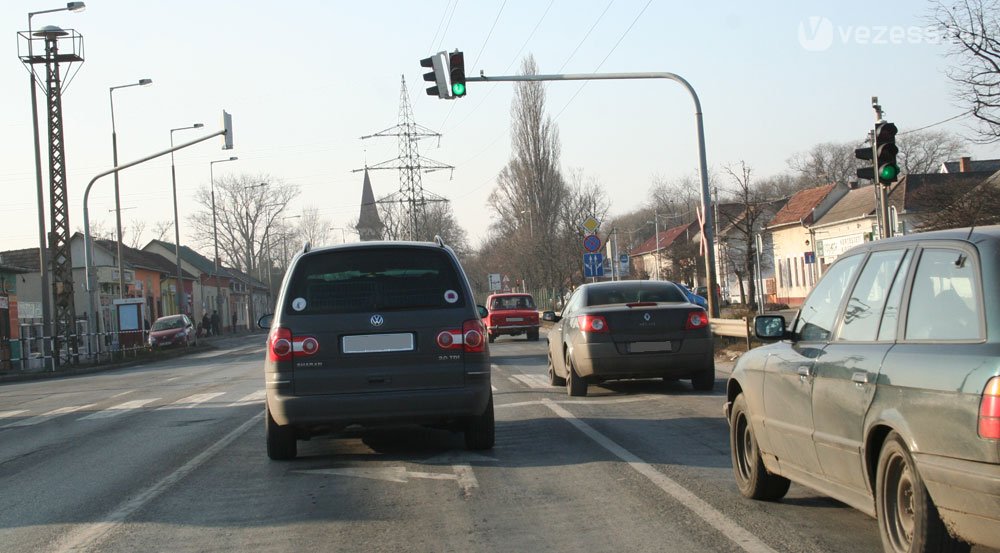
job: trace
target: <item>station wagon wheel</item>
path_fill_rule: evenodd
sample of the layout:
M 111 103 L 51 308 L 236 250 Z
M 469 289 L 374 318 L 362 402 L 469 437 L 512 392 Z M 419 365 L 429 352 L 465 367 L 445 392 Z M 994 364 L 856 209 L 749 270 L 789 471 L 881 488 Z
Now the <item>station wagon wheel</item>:
M 555 371 L 551 353 L 550 350 L 547 355 L 548 367 L 547 367 L 549 382 L 550 386 L 562 386 L 566 385 L 566 379 L 558 376 Z
M 730 428 L 730 436 L 732 463 L 737 486 L 744 497 L 761 500 L 774 501 L 783 497 L 789 489 L 790 481 L 783 477 L 768 472 L 763 462 L 752 427 L 745 398 L 741 393 L 733 403 Z
M 887 437 L 879 457 L 876 479 L 876 508 L 880 534 L 884 550 L 889 552 L 908 553 L 939 551 L 952 553 L 970 551 L 970 546 L 951 537 L 940 517 L 915 466 L 907 445 L 898 433 L 892 432 Z

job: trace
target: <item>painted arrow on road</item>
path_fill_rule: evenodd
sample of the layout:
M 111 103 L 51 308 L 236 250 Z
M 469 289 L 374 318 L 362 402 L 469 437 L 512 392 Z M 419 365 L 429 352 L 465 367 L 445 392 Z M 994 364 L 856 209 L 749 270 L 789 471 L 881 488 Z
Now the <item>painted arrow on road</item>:
M 303 474 L 314 474 L 353 477 L 402 483 L 406 483 L 413 479 L 448 480 L 455 481 L 461 489 L 464 497 L 469 497 L 473 489 L 478 488 L 478 482 L 470 466 L 466 464 L 452 465 L 453 473 L 444 473 L 417 471 L 412 471 L 403 466 L 383 467 L 353 467 L 292 471 Z

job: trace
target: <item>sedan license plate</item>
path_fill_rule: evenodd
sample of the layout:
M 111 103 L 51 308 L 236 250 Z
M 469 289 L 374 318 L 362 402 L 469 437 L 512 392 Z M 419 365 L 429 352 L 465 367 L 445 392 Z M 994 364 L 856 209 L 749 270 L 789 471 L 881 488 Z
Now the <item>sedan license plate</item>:
M 523 322 L 524 319 L 520 317 L 509 317 L 505 320 L 508 322 Z
M 410 351 L 414 350 L 414 335 L 410 333 L 351 335 L 342 337 L 342 353 L 372 353 L 387 352 Z
M 634 342 L 630 344 L 629 349 L 630 353 L 666 352 L 672 351 L 671 345 L 671 341 L 658 341 L 656 342 Z

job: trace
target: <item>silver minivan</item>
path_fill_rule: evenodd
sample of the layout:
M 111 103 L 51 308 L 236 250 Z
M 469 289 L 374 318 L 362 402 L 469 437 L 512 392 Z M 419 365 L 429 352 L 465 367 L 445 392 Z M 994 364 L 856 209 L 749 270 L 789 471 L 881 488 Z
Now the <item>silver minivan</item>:
M 293 259 L 284 279 L 274 314 L 262 317 L 258 325 L 269 330 L 265 363 L 267 455 L 273 460 L 293 459 L 297 453 L 297 440 L 358 425 L 363 427 L 408 424 L 437 425 L 462 431 L 468 449 L 490 449 L 494 443 L 494 420 L 489 351 L 480 307 L 475 304 L 470 285 L 454 252 L 440 241 L 433 243 L 411 242 L 364 242 L 310 250 L 308 246 Z

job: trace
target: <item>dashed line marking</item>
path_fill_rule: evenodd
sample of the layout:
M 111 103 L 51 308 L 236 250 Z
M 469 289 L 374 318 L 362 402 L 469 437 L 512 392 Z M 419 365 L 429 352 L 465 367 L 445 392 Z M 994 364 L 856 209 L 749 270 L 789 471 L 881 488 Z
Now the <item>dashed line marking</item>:
M 12 423 L 1 428 L 8 428 L 32 426 L 61 416 L 93 407 L 94 404 L 62 407 L 37 416 Z
M 263 401 L 266 396 L 266 390 L 258 390 L 247 395 L 235 402 L 228 404 L 227 407 L 234 407 L 256 403 Z
M 553 387 L 549 385 L 547 378 L 540 375 L 531 375 L 519 374 L 517 375 L 513 375 L 512 378 L 529 387 L 535 389 L 549 389 Z
M 214 393 L 207 393 L 192 395 L 165 406 L 160 407 L 158 410 L 178 409 L 190 409 L 209 401 L 224 394 L 224 392 L 216 392 Z
M 148 398 L 135 400 L 114 406 L 108 408 L 80 418 L 79 421 L 113 418 L 141 408 L 149 403 L 159 400 L 161 398 Z

